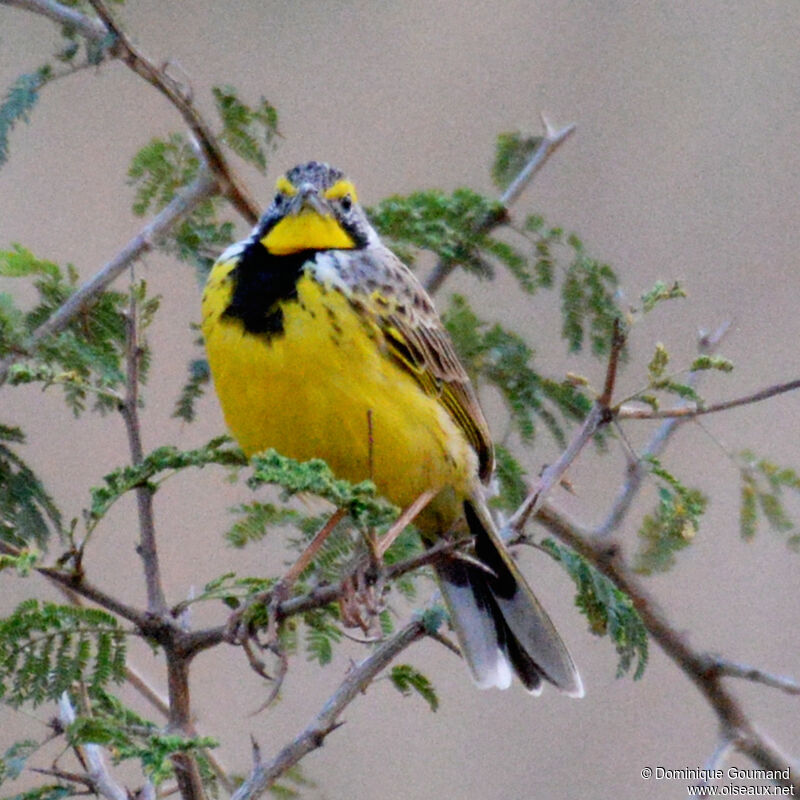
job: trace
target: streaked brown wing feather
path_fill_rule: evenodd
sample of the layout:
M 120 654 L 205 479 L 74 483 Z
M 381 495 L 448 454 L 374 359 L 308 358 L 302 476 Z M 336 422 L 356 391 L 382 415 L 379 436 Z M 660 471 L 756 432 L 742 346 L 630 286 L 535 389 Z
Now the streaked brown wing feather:
M 488 426 L 469 378 L 456 353 L 452 342 L 422 285 L 404 264 L 386 248 L 376 251 L 363 253 L 370 262 L 368 266 L 362 262 L 348 278 L 358 280 L 360 292 L 371 289 L 371 295 L 365 298 L 365 304 L 384 337 L 389 353 L 413 375 L 427 393 L 437 397 L 463 432 L 479 457 L 479 475 L 485 483 L 493 471 L 493 448 Z M 369 273 L 369 281 L 364 281 L 365 273 Z

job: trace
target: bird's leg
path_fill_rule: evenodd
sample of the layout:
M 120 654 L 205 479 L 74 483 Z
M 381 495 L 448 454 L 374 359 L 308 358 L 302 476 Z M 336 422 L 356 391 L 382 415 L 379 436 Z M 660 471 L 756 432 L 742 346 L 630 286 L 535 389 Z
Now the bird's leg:
M 289 596 L 290 591 L 294 583 L 311 562 L 335 527 L 347 513 L 346 509 L 340 508 L 335 511 L 324 525 L 317 533 L 288 571 L 284 575 L 271 589 L 268 611 L 267 642 L 277 641 L 277 630 L 278 614 L 280 606 Z
M 381 560 L 386 552 L 402 532 L 428 504 L 438 492 L 432 489 L 428 489 L 418 496 L 414 502 L 405 509 L 382 538 L 377 542 L 376 547 L 377 556 Z

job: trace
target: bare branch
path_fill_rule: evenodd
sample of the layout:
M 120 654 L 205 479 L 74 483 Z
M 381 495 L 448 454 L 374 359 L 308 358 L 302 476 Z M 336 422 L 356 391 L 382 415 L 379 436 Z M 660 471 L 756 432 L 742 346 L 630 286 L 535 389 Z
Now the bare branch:
M 425 635 L 425 629 L 422 621 L 414 620 L 376 648 L 369 656 L 350 670 L 340 685 L 307 727 L 269 763 L 262 763 L 259 752 L 251 773 L 233 796 L 232 800 L 254 800 L 270 787 L 285 771 L 295 765 L 308 753 L 322 746 L 326 736 L 342 724 L 339 719 L 343 711 L 358 695 L 363 693 L 374 679 L 398 654 Z
M 499 199 L 502 204 L 507 208 L 513 204 L 527 187 L 535 175 L 560 146 L 573 134 L 577 126 L 573 123 L 558 130 L 554 129 L 543 113 L 541 118 L 545 134 L 532 156 L 517 176 L 506 189 Z
M 739 678 L 762 684 L 769 687 L 778 689 L 790 695 L 800 695 L 800 682 L 791 677 L 772 674 L 752 666 L 735 662 L 715 654 L 707 657 L 709 670 L 713 670 L 722 676 Z
M 499 198 L 499 202 L 503 208 L 503 213 L 489 216 L 479 225 L 479 232 L 489 232 L 507 219 L 509 209 L 550 157 L 576 129 L 575 123 L 558 130 L 553 129 L 548 121 L 542 116 L 545 133 L 538 146 L 525 165 Z M 431 295 L 435 294 L 456 266 L 456 262 L 439 260 L 425 282 L 425 288 Z
M 101 22 L 81 13 L 74 9 L 52 0 L 0 0 L 0 4 L 18 8 L 39 14 L 46 17 L 59 24 L 73 28 L 82 36 L 91 41 L 101 41 L 107 34 L 107 30 Z
M 253 225 L 259 218 L 260 210 L 247 189 L 225 156 L 209 125 L 179 83 L 158 67 L 134 46 L 127 36 L 117 24 L 102 0 L 90 0 L 91 4 L 109 31 L 115 35 L 115 54 L 133 71 L 165 95 L 178 111 L 194 136 L 207 166 L 217 179 L 220 190 L 249 224 Z
M 616 419 L 688 419 L 703 415 L 715 413 L 762 401 L 782 394 L 800 389 L 800 379 L 796 379 L 789 382 L 773 385 L 742 397 L 702 406 L 691 405 L 670 409 L 655 409 L 633 408 L 624 405 L 615 413 Z
M 203 171 L 184 192 L 178 195 L 131 240 L 120 252 L 89 280 L 80 287 L 56 312 L 37 328 L 31 336 L 25 352 L 12 354 L 0 363 L 0 384 L 4 381 L 12 364 L 31 354 L 37 344 L 45 338 L 61 331 L 80 313 L 88 309 L 115 279 L 132 263 L 147 252 L 178 222 L 193 210 L 197 205 L 217 191 L 217 182 L 207 171 Z
M 131 461 L 134 466 L 140 465 L 144 458 L 138 409 L 139 401 L 140 364 L 143 352 L 138 340 L 138 323 L 134 287 L 130 286 L 130 305 L 126 320 L 126 397 L 120 408 L 127 432 Z M 156 540 L 153 505 L 153 490 L 149 485 L 143 484 L 135 488 L 140 537 L 137 549 L 143 563 L 148 602 L 148 613 L 159 618 L 166 612 L 167 606 L 163 590 Z
M 181 651 L 172 641 L 165 645 L 168 680 L 169 702 L 169 730 L 191 737 L 194 733 L 191 710 L 189 683 L 189 669 L 192 658 Z M 172 753 L 171 759 L 181 796 L 185 800 L 205 800 L 205 793 L 196 758 L 189 752 Z
M 760 732 L 749 718 L 738 700 L 723 683 L 723 674 L 709 665 L 708 657 L 690 646 L 683 635 L 669 621 L 655 600 L 626 565 L 616 544 L 600 539 L 558 510 L 549 502 L 539 508 L 536 519 L 554 535 L 583 556 L 630 598 L 650 635 L 667 655 L 693 682 L 718 717 L 723 738 L 729 738 L 738 750 L 746 755 L 759 767 L 779 773 L 790 770 L 788 780 L 779 779 L 779 784 L 794 787 L 793 792 L 800 793 L 800 783 L 791 777 L 796 768 L 767 736 Z

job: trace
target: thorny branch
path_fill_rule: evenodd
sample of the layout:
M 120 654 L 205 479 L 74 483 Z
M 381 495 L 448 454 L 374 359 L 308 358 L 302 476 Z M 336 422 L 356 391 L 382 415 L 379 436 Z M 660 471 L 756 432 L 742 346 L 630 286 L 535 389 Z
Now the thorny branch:
M 616 413 L 616 419 L 686 419 L 727 410 L 759 402 L 800 388 L 800 378 L 791 381 L 770 386 L 742 397 L 701 406 L 695 405 L 689 405 L 676 408 L 659 410 L 639 408 L 633 408 L 623 405 Z
M 610 543 L 607 539 L 600 540 L 589 531 L 547 502 L 539 509 L 536 518 L 546 529 L 589 561 L 631 599 L 649 633 L 662 649 L 694 683 L 718 718 L 722 737 L 733 742 L 737 750 L 747 756 L 759 767 L 776 772 L 790 771 L 789 781 L 779 780 L 780 785 L 794 786 L 794 792 L 800 793 L 800 783 L 791 775 L 796 774 L 796 765 L 762 732 L 756 728 L 737 699 L 729 690 L 724 682 L 726 672 L 720 668 L 718 660 L 690 646 L 683 635 L 668 620 L 653 597 L 625 563 L 618 545 Z
M 546 118 L 542 116 L 544 135 L 528 161 L 500 197 L 499 202 L 502 208 L 501 213 L 488 216 L 478 227 L 478 233 L 487 233 L 507 220 L 509 209 L 550 157 L 577 128 L 573 123 L 558 130 L 554 129 Z M 425 288 L 431 295 L 435 294 L 456 267 L 458 262 L 440 259 L 425 282 Z
M 725 683 L 725 678 L 744 678 L 794 694 L 800 690 L 795 681 L 694 650 L 667 620 L 652 597 L 624 562 L 618 546 L 586 529 L 557 510 L 544 498 L 601 425 L 613 419 L 666 419 L 657 446 L 663 446 L 677 421 L 757 402 L 800 387 L 800 380 L 770 387 L 743 397 L 698 408 L 692 406 L 656 411 L 611 406 L 619 350 L 612 348 L 603 392 L 560 460 L 545 472 L 537 486 L 511 520 L 511 527 L 519 531 L 531 515 L 561 540 L 578 551 L 631 598 L 649 632 L 667 654 L 693 681 L 719 718 L 725 754 L 730 743 L 765 769 L 781 771 L 792 764 L 752 723 Z M 59 332 L 82 310 L 89 306 L 120 273 L 202 200 L 221 191 L 250 223 L 257 219 L 258 209 L 224 157 L 215 138 L 185 88 L 146 58 L 120 29 L 101 0 L 90 0 L 100 19 L 95 19 L 51 0 L 0 0 L 2 4 L 29 10 L 71 27 L 90 41 L 99 42 L 114 34 L 108 51 L 165 95 L 181 114 L 197 140 L 206 165 L 199 178 L 147 225 L 120 253 L 78 291 L 30 337 L 30 350 L 46 336 Z M 266 765 L 258 757 L 252 773 L 235 794 L 235 800 L 248 800 L 261 794 L 287 769 L 324 742 L 325 737 L 339 725 L 341 713 L 400 652 L 426 634 L 422 623 L 415 620 L 382 644 L 350 672 L 309 726 Z M 168 651 L 170 728 L 191 735 L 188 670 L 193 654 L 222 640 L 224 629 L 185 632 L 163 619 L 156 624 L 149 613 L 132 608 L 89 583 L 82 574 L 52 567 L 36 567 L 42 575 L 136 624 L 142 632 L 162 642 Z M 507 210 L 549 156 L 575 130 L 573 125 L 556 132 L 545 122 L 546 135 L 528 163 L 499 200 Z M 342 593 L 342 586 L 319 587 L 306 595 L 285 600 L 278 608 L 283 617 L 331 603 Z M 194 760 L 182 755 L 175 764 L 183 797 L 202 799 L 203 790 Z M 441 557 L 456 544 L 444 542 L 431 551 L 387 570 L 389 580 Z M 642 479 L 628 481 L 617 515 L 601 528 L 606 534 L 616 527 L 625 511 L 624 504 L 637 492 Z M 439 263 L 429 278 L 426 286 L 433 294 L 456 265 Z M 94 788 L 109 800 L 121 800 L 119 787 L 98 782 Z M 0 381 L 4 380 L 11 364 L 28 353 L 19 353 L 0 363 Z M 163 599 L 148 591 L 150 609 L 163 610 Z M 506 217 L 486 219 L 485 230 L 491 230 Z M 14 549 L 0 542 L 0 552 L 15 553 Z
M 0 362 L 0 383 L 4 382 L 11 366 L 31 353 L 40 341 L 64 329 L 77 314 L 86 310 L 127 267 L 149 250 L 178 222 L 204 200 L 221 192 L 250 225 L 255 224 L 259 215 L 259 209 L 245 186 L 223 153 L 208 123 L 195 106 L 189 93 L 162 68 L 157 67 L 134 46 L 115 21 L 102 0 L 91 0 L 99 19 L 95 19 L 52 0 L 0 0 L 0 4 L 21 8 L 41 15 L 72 28 L 89 41 L 99 43 L 111 36 L 114 40 L 107 48 L 110 55 L 122 61 L 133 71 L 165 95 L 181 115 L 191 131 L 201 153 L 203 167 L 197 179 L 172 201 L 100 271 L 82 286 L 47 320 L 34 331 L 24 351 L 13 353 Z
M 74 292 L 63 305 L 33 332 L 24 351 L 13 353 L 0 362 L 0 384 L 5 381 L 9 370 L 13 364 L 30 355 L 38 344 L 47 337 L 61 332 L 79 314 L 89 309 L 111 283 L 125 271 L 132 263 L 151 250 L 165 234 L 204 200 L 216 193 L 217 185 L 215 178 L 205 169 L 184 191 L 179 194 L 97 273 Z
M 129 445 L 131 461 L 134 466 L 141 464 L 144 458 L 139 411 L 140 364 L 143 353 L 138 334 L 138 315 L 134 287 L 131 285 L 129 309 L 125 319 L 126 331 L 126 395 L 119 408 L 125 424 Z M 137 549 L 143 563 L 149 613 L 156 617 L 163 616 L 167 606 L 162 585 L 156 539 L 153 505 L 153 489 L 146 483 L 135 488 L 140 537 Z
M 255 764 L 250 774 L 233 796 L 232 800 L 253 800 L 269 789 L 278 778 L 310 752 L 322 746 L 327 735 L 341 725 L 340 717 L 345 708 L 360 694 L 364 692 L 377 675 L 390 664 L 398 654 L 425 635 L 425 626 L 420 620 L 414 620 L 396 632 L 393 636 L 382 643 L 365 659 L 351 669 L 342 682 L 308 726 L 290 743 L 279 752 L 271 762 L 265 764 L 261 762 L 259 749 L 254 747 Z
M 664 421 L 658 428 L 647 445 L 635 460 L 631 460 L 628 465 L 626 478 L 619 491 L 605 520 L 594 532 L 599 536 L 607 536 L 618 528 L 631 506 L 648 472 L 647 457 L 656 457 L 661 453 L 683 420 L 679 418 L 673 418 Z M 701 354 L 710 355 L 714 353 L 731 326 L 726 322 L 712 333 L 700 334 L 698 342 L 698 350 Z M 694 372 L 687 377 L 687 384 L 692 387 L 696 386 L 704 373 Z
M 601 426 L 607 424 L 612 418 L 610 406 L 615 384 L 619 360 L 625 343 L 625 336 L 621 321 L 617 319 L 614 326 L 613 338 L 607 365 L 603 391 L 597 399 L 580 427 L 558 460 L 544 470 L 539 481 L 530 491 L 523 502 L 509 520 L 508 527 L 514 531 L 521 531 L 529 518 L 541 505 L 550 491 L 561 479 L 569 467 Z

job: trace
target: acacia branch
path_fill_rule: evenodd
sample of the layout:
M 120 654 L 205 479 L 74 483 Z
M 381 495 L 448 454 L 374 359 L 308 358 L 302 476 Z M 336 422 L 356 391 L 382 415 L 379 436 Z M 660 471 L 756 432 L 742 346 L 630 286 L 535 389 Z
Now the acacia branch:
M 322 746 L 326 737 L 343 723 L 339 721 L 342 712 L 358 695 L 363 693 L 379 673 L 388 666 L 397 655 L 426 634 L 422 621 L 414 620 L 380 645 L 365 659 L 349 670 L 343 681 L 307 727 L 268 763 L 262 764 L 258 748 L 254 747 L 255 764 L 250 774 L 233 796 L 231 800 L 254 800 L 271 787 L 278 778 L 310 752 Z
M 508 526 L 511 531 L 521 531 L 530 517 L 541 505 L 551 490 L 561 479 L 569 467 L 601 426 L 608 423 L 611 419 L 610 405 L 615 385 L 619 361 L 626 339 L 620 320 L 616 318 L 606 372 L 603 390 L 564 451 L 555 463 L 545 468 L 539 480 L 532 488 L 522 503 L 509 520 Z
M 194 734 L 192 719 L 189 683 L 189 670 L 192 656 L 187 656 L 173 641 L 165 644 L 169 699 L 169 730 L 190 737 Z M 205 800 L 205 791 L 196 758 L 190 752 L 175 752 L 171 757 L 179 790 L 183 800 Z
M 107 30 L 102 23 L 74 9 L 52 0 L 0 0 L 0 3 L 11 7 L 15 7 L 44 16 L 61 25 L 67 26 L 77 31 L 81 36 L 90 41 L 99 42 L 107 35 Z
M 345 597 L 352 588 L 353 577 L 360 567 L 356 566 L 352 572 L 347 574 L 342 580 L 334 584 L 319 586 L 304 594 L 285 600 L 276 606 L 274 611 L 276 619 L 280 621 L 327 606 Z M 435 545 L 421 553 L 390 565 L 385 565 L 381 578 L 388 583 L 404 575 L 452 556 L 453 552 L 469 543 L 472 539 L 467 538 L 459 540 L 441 540 Z M 186 652 L 192 655 L 215 646 L 229 638 L 230 622 L 223 625 L 185 633 L 183 645 Z M 268 591 L 251 597 L 244 608 L 236 612 L 236 616 L 240 616 L 254 605 L 271 605 L 272 593 Z M 171 616 L 177 616 L 184 606 L 180 604 L 171 610 Z
M 668 442 L 679 426 L 686 418 L 671 418 L 662 422 L 647 445 L 635 460 L 629 460 L 626 478 L 618 493 L 606 518 L 593 533 L 598 536 L 607 536 L 618 528 L 628 512 L 641 487 L 649 468 L 647 459 L 658 456 L 665 448 Z M 724 322 L 714 333 L 701 335 L 698 342 L 698 351 L 702 354 L 713 354 L 730 328 L 730 323 Z M 688 375 L 687 384 L 694 388 L 702 377 L 703 372 L 695 371 Z
M 131 285 L 130 294 L 131 298 L 129 310 L 125 320 L 126 328 L 126 396 L 119 408 L 125 424 L 132 465 L 137 466 L 143 462 L 144 458 L 138 409 L 139 401 L 140 366 L 143 352 L 138 340 L 138 325 L 135 289 Z M 156 539 L 153 505 L 153 489 L 149 484 L 144 483 L 135 488 L 140 537 L 137 549 L 143 563 L 149 613 L 156 617 L 162 616 L 167 608 L 162 585 Z
M 204 161 L 219 183 L 220 190 L 251 226 L 256 223 L 260 215 L 258 206 L 222 151 L 218 141 L 207 122 L 193 103 L 190 95 L 181 84 L 168 75 L 164 69 L 158 67 L 135 46 L 116 22 L 102 0 L 90 0 L 91 4 L 109 33 L 115 36 L 112 53 L 125 63 L 129 68 L 161 92 L 178 111 L 194 136 Z
M 477 227 L 477 233 L 487 233 L 507 220 L 509 209 L 550 157 L 576 129 L 576 124 L 571 124 L 559 130 L 555 130 L 546 119 L 542 116 L 545 133 L 535 150 L 524 166 L 499 198 L 500 212 L 488 215 Z M 458 264 L 454 261 L 440 259 L 424 283 L 426 290 L 432 295 L 438 291 Z
M 79 776 L 74 776 L 79 780 L 86 783 L 95 793 L 109 800 L 129 800 L 128 792 L 113 778 L 108 769 L 101 746 L 95 744 L 86 744 L 78 748 L 87 771 L 86 781 Z M 64 729 L 76 721 L 75 711 L 66 692 L 64 692 L 59 701 L 59 719 Z
M 24 351 L 13 353 L 0 362 L 0 383 L 4 382 L 11 366 L 18 361 L 33 354 L 37 344 L 47 337 L 61 332 L 79 314 L 87 310 L 116 278 L 131 264 L 153 248 L 160 239 L 184 217 L 190 213 L 203 201 L 217 192 L 217 180 L 204 169 L 199 176 L 182 192 L 178 195 L 155 217 L 110 261 L 98 272 L 78 289 L 43 323 L 31 334 Z
M 654 599 L 624 561 L 618 546 L 595 536 L 547 502 L 539 508 L 536 518 L 546 529 L 590 562 L 630 598 L 648 632 L 666 654 L 693 682 L 718 718 L 722 737 L 731 741 L 738 750 L 747 756 L 759 767 L 776 772 L 791 771 L 789 780 L 779 779 L 779 784 L 793 787 L 794 792 L 800 793 L 800 783 L 791 776 L 797 767 L 775 745 L 769 738 L 756 728 L 740 703 L 723 682 L 724 674 L 706 654 L 691 647 L 683 635 L 669 621 Z
M 789 382 L 773 385 L 742 397 L 702 406 L 692 405 L 669 409 L 656 409 L 632 408 L 624 405 L 616 411 L 615 416 L 618 419 L 688 419 L 703 415 L 719 412 L 762 401 L 782 394 L 800 389 L 800 379 L 796 379 Z
M 791 677 L 772 674 L 752 666 L 732 661 L 716 654 L 707 656 L 709 670 L 717 671 L 721 676 L 738 678 L 762 684 L 771 688 L 777 689 L 791 695 L 800 695 L 800 682 Z

